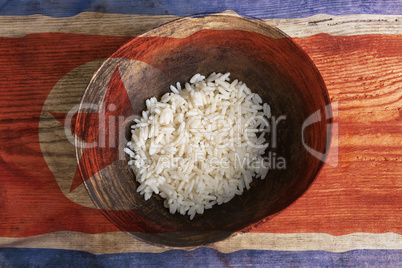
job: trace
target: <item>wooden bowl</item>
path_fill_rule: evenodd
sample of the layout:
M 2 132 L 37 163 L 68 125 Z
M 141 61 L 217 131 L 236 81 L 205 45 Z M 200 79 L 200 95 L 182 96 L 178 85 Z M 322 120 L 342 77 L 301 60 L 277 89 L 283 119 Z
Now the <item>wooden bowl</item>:
M 184 18 L 166 24 L 132 40 L 107 59 L 93 77 L 84 94 L 77 119 L 76 132 L 85 138 L 76 141 L 77 159 L 85 185 L 96 206 L 102 210 L 106 217 L 123 230 L 131 233 L 140 239 L 154 244 L 181 247 L 202 245 L 219 241 L 238 231 L 252 229 L 257 222 L 268 219 L 287 207 L 305 192 L 316 176 L 323 164 L 323 159 L 317 159 L 306 150 L 302 141 L 302 125 L 307 118 L 317 111 L 324 117 L 329 98 L 324 82 L 313 62 L 300 47 L 281 31 L 263 22 L 230 15 L 213 15 L 200 18 Z M 198 215 L 191 221 L 187 215 L 171 214 L 163 205 L 163 200 L 157 195 L 147 201 L 135 190 L 139 186 L 127 164 L 127 158 L 122 151 L 129 136 L 130 116 L 139 115 L 145 108 L 145 100 L 154 96 L 159 97 L 169 91 L 169 85 L 187 81 L 196 73 L 207 75 L 213 72 L 230 72 L 232 77 L 244 82 L 266 102 L 271 105 L 272 113 L 278 121 L 279 116 L 286 116 L 277 125 L 277 144 L 268 148 L 271 156 L 282 157 L 287 161 L 285 169 L 274 166 L 265 180 L 254 179 L 251 188 L 227 203 L 205 211 L 203 215 Z M 330 135 L 327 131 L 325 119 L 304 129 L 304 142 L 315 151 L 322 153 L 326 152 Z M 94 120 L 93 113 L 99 113 L 99 120 Z

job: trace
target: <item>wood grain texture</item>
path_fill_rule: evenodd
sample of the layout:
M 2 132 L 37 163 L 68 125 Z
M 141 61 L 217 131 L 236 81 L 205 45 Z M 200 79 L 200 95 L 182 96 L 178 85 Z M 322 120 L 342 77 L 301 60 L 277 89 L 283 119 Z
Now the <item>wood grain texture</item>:
M 277 27 L 292 37 L 306 37 L 318 34 L 326 33 L 335 36 L 345 36 L 371 34 L 393 34 L 398 35 L 402 34 L 402 16 L 398 15 L 376 15 L 356 14 L 352 15 L 336 16 L 325 14 L 319 14 L 307 18 L 285 19 L 266 19 L 265 21 Z
M 116 36 L 136 36 L 163 24 L 179 18 L 176 16 L 158 15 L 154 16 L 137 15 L 108 14 L 93 12 L 84 12 L 73 17 L 65 18 L 55 18 L 37 14 L 28 16 L 0 16 L 0 36 L 7 37 L 22 37 L 27 34 L 49 32 L 56 32 L 82 34 L 107 35 Z M 307 18 L 285 19 L 265 19 L 264 21 L 279 28 L 291 37 L 305 37 L 321 33 L 325 33 L 338 36 L 370 34 L 402 34 L 402 15 L 361 15 L 363 14 L 337 16 L 325 14 L 319 14 Z
M 327 85 L 332 100 L 339 100 L 339 116 L 336 120 L 339 124 L 340 141 L 339 145 L 340 159 L 338 168 L 325 167 L 313 185 L 305 195 L 289 208 L 272 220 L 254 228 L 255 232 L 284 233 L 322 232 L 336 235 L 357 232 L 379 233 L 386 232 L 402 233 L 400 222 L 401 200 L 401 118 L 401 35 L 372 35 L 354 36 L 352 26 L 340 29 L 339 36 L 343 32 L 350 33 L 350 37 L 322 35 L 295 39 L 308 53 L 318 67 Z M 42 107 L 47 95 L 58 81 L 73 69 L 93 60 L 107 57 L 131 38 L 109 36 L 96 36 L 50 33 L 29 35 L 22 38 L 2 38 L 0 43 L 1 51 L 1 66 L 0 89 L 2 101 L 0 105 L 1 113 L 1 137 L 0 141 L 1 161 L 0 175 L 1 179 L 0 194 L 1 213 L 0 236 L 26 236 L 61 230 L 72 230 L 93 233 L 118 230 L 108 222 L 102 222 L 103 215 L 75 204 L 64 197 L 53 176 L 47 169 L 37 139 L 37 129 Z M 73 101 L 65 99 L 66 108 L 78 104 Z M 33 203 L 36 208 L 35 213 L 24 213 L 32 210 Z M 67 92 L 75 86 L 64 86 Z M 21 158 L 21 147 L 25 157 Z M 102 241 L 97 241 L 98 245 L 102 246 Z
M 196 14 L 205 14 L 218 13 L 230 9 L 234 10 L 241 15 L 247 17 L 256 17 L 260 19 L 273 18 L 301 18 L 323 13 L 335 15 L 360 14 L 393 14 L 398 15 L 402 14 L 402 8 L 399 0 L 388 0 L 384 1 L 368 0 L 357 0 L 353 1 L 335 0 L 321 0 L 299 1 L 292 0 L 274 1 L 267 0 L 253 1 L 245 1 L 239 0 L 231 1 L 191 0 L 178 3 L 174 0 L 144 1 L 118 0 L 111 1 L 97 0 L 83 0 L 78 3 L 74 1 L 60 1 L 38 0 L 34 1 L 20 0 L 6 1 L 0 8 L 0 15 L 23 15 L 42 14 L 55 17 L 67 17 L 76 15 L 80 13 L 89 11 L 107 13 L 126 14 L 190 16 Z
M 40 145 L 43 156 L 59 187 L 63 194 L 70 200 L 83 206 L 95 208 L 95 206 L 87 194 L 85 187 L 83 185 L 74 188 L 75 191 L 71 191 L 73 185 L 70 178 L 77 178 L 81 182 L 81 177 L 77 169 L 77 163 L 75 157 L 74 134 L 75 124 L 74 117 L 70 127 L 65 127 L 66 123 L 66 115 L 74 106 L 79 104 L 88 82 L 104 60 L 98 59 L 84 64 L 72 70 L 65 75 L 55 84 L 44 102 L 39 121 L 38 132 Z M 67 136 L 71 137 L 69 140 Z
M 0 67 L 2 75 L 0 79 L 0 130 L 0 215 L 1 221 L 0 228 L 1 236 L 29 236 L 36 233 L 44 233 L 72 227 L 78 231 L 101 232 L 108 230 L 117 230 L 100 212 L 94 209 L 87 208 L 70 201 L 63 193 L 48 165 L 44 156 L 52 158 L 57 157 L 59 162 L 68 159 L 74 160 L 74 150 L 70 156 L 67 150 L 57 142 L 65 138 L 64 133 L 55 131 L 60 125 L 52 125 L 42 130 L 46 133 L 50 131 L 54 136 L 50 142 L 55 142 L 55 147 L 50 151 L 42 151 L 39 140 L 39 122 L 43 112 L 46 118 L 49 114 L 43 108 L 47 98 L 52 90 L 65 75 L 74 69 L 91 61 L 106 58 L 129 39 L 125 38 L 114 38 L 95 36 L 68 35 L 62 34 L 38 34 L 16 39 L 12 38 L 2 38 L 0 45 Z M 83 89 L 74 87 L 74 83 L 64 84 L 67 92 L 49 99 L 49 101 L 60 99 L 60 106 L 52 112 L 64 112 L 80 102 L 76 92 Z M 89 74 L 82 73 L 82 80 Z M 67 160 L 66 166 L 70 165 Z
M 191 266 L 216 267 L 241 267 L 245 266 L 256 267 L 260 266 L 269 267 L 290 267 L 294 266 L 301 267 L 318 267 L 331 265 L 335 267 L 363 267 L 367 266 L 378 267 L 399 267 L 401 262 L 400 257 L 402 250 L 375 250 L 367 249 L 342 252 L 312 251 L 281 251 L 259 250 L 243 250 L 227 254 L 218 251 L 212 248 L 203 247 L 191 251 L 181 250 L 172 250 L 156 254 L 150 254 L 139 252 L 135 252 L 116 254 L 93 254 L 86 252 L 70 250 L 48 249 L 39 249 L 9 248 L 1 250 L 4 262 L 7 266 L 16 267 L 24 266 L 34 260 L 44 266 L 63 266 L 66 262 L 73 267 L 89 267 L 94 265 L 100 263 L 104 266 L 113 267 L 118 267 L 127 264 L 127 266 L 146 267 L 159 267 L 162 263 L 164 267 L 180 267 L 184 264 L 191 264 Z
M 385 233 L 381 234 L 369 233 L 355 233 L 346 235 L 336 236 L 323 233 L 292 233 L 288 234 L 274 233 L 237 233 L 236 235 L 222 241 L 207 246 L 223 253 L 231 253 L 242 250 L 264 250 L 287 251 L 314 251 L 343 252 L 364 249 L 372 249 L 393 250 L 402 248 L 402 236 L 394 233 Z M 107 254 L 137 252 L 156 253 L 164 252 L 173 249 L 170 247 L 163 247 L 151 245 L 126 234 L 123 232 L 112 232 L 96 234 L 86 234 L 68 231 L 60 231 L 36 236 L 28 238 L 8 238 L 2 237 L 0 240 L 0 247 L 6 247 L 11 245 L 17 248 L 54 248 L 68 250 L 76 250 L 83 251 L 95 254 Z M 185 249 L 189 251 L 193 249 Z
M 324 34 L 295 40 L 310 55 L 322 74 L 328 88 L 332 102 L 337 101 L 339 106 L 338 118 L 334 119 L 339 128 L 339 165 L 334 168 L 326 166 L 308 192 L 291 207 L 282 214 L 270 221 L 260 225 L 260 231 L 286 233 L 293 229 L 299 232 L 324 232 L 337 235 L 367 231 L 375 233 L 392 232 L 402 234 L 402 214 L 397 212 L 402 211 L 402 124 L 401 120 L 402 98 L 402 36 L 367 35 L 348 38 L 331 36 Z M 306 224 L 300 226 L 300 218 Z
M 134 37 L 160 25 L 179 18 L 175 16 L 159 15 L 155 16 L 135 15 L 108 14 L 93 12 L 84 12 L 73 17 L 65 18 L 55 18 L 37 14 L 28 16 L 0 16 L 0 23 L 2 26 L 0 30 L 0 36 L 9 37 L 21 37 L 28 34 L 35 33 L 55 32 L 81 34 L 101 35 L 124 36 Z

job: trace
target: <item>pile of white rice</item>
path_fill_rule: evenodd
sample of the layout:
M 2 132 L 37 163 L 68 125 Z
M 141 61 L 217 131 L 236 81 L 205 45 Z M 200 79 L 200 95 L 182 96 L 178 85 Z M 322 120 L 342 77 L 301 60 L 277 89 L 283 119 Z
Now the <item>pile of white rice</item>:
M 156 98 L 146 100 L 147 110 L 142 112 L 142 118 L 136 119 L 132 129 L 132 139 L 124 150 L 131 158 L 128 163 L 133 170 L 140 185 L 137 190 L 148 200 L 154 192 L 165 199 L 164 204 L 172 214 L 177 212 L 183 215 L 188 214 L 192 220 L 196 213 L 200 214 L 216 205 L 228 202 L 236 195 L 241 195 L 245 189 L 249 189 L 253 177 L 264 179 L 268 171 L 268 165 L 263 157 L 265 150 L 269 145 L 265 138 L 265 133 L 269 126 L 267 119 L 271 117 L 270 106 L 263 102 L 260 96 L 254 93 L 243 83 L 237 80 L 230 82 L 229 74 L 213 73 L 207 78 L 199 74 L 194 75 L 183 89 L 179 83 L 175 86 L 170 86 L 172 93 L 166 93 L 158 102 Z

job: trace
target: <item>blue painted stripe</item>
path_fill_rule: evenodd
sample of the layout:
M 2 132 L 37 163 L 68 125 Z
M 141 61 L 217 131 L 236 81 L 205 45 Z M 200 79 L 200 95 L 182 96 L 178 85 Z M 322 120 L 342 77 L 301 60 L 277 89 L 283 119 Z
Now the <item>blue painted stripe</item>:
M 243 250 L 228 254 L 224 254 L 209 248 L 200 248 L 192 251 L 178 250 L 172 250 L 161 253 L 128 253 L 96 255 L 81 251 L 76 251 L 52 249 L 5 248 L 0 250 L 0 267 L 23 267 L 27 266 L 42 267 L 54 266 L 73 267 L 140 267 L 144 266 L 183 267 L 220 267 L 249 265 L 253 267 L 279 267 L 277 266 L 313 267 L 402 267 L 402 250 L 356 250 L 339 253 L 320 251 L 275 251 L 253 250 Z
M 123 14 L 156 15 L 166 15 L 189 16 L 201 13 L 212 13 L 221 12 L 229 9 L 234 10 L 243 16 L 263 19 L 278 18 L 301 18 L 323 13 L 334 15 L 367 14 L 377 14 L 402 15 L 402 7 L 401 0 L 327 0 L 284 0 L 280 1 L 272 0 L 236 0 L 231 2 L 214 0 L 192 0 L 186 1 L 164 0 L 90 0 L 6 0 L 0 1 L 0 15 L 22 15 L 41 14 L 56 17 L 63 17 L 72 16 L 85 11 L 101 12 Z

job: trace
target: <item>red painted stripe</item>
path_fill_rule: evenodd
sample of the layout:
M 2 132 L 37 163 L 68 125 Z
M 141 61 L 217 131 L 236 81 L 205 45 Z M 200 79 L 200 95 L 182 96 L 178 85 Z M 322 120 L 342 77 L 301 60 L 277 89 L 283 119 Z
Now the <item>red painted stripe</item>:
M 401 115 L 402 97 L 402 35 L 367 35 L 343 37 L 322 34 L 314 36 L 293 39 L 310 55 L 325 80 L 332 101 L 339 101 L 339 115 L 335 120 L 339 128 L 339 163 L 337 167 L 324 166 L 315 182 L 305 194 L 293 204 L 271 220 L 257 225 L 251 232 L 289 233 L 296 232 L 305 232 L 328 233 L 334 235 L 340 235 L 357 232 L 368 232 L 377 233 L 394 232 L 402 235 L 402 179 L 402 160 L 401 156 L 402 140 L 402 119 Z
M 402 57 L 401 53 L 402 35 L 372 35 L 337 37 L 322 34 L 305 38 L 295 39 L 311 56 L 324 78 L 332 99 L 339 101 L 339 144 L 340 164 L 335 168 L 326 166 L 310 189 L 294 204 L 269 221 L 261 223 L 247 231 L 281 233 L 308 232 L 328 233 L 336 235 L 358 232 L 393 232 L 402 234 L 402 215 L 397 211 L 402 211 L 401 148 L 401 127 L 400 94 L 402 86 Z M 99 211 L 81 206 L 72 202 L 63 195 L 42 156 L 38 136 L 38 126 L 41 109 L 48 94 L 57 81 L 71 70 L 87 62 L 109 56 L 130 38 L 124 37 L 98 36 L 52 33 L 31 34 L 22 38 L 0 38 L 0 171 L 0 236 L 22 237 L 63 230 L 98 233 L 117 230 Z
M 0 56 L 0 116 L 0 149 L 1 153 L 0 180 L 0 236 L 28 236 L 63 230 L 67 230 L 94 233 L 118 230 L 97 210 L 84 207 L 72 202 L 63 195 L 43 158 L 39 144 L 38 127 L 41 110 L 48 94 L 57 81 L 70 71 L 75 68 L 90 61 L 107 57 L 130 39 L 126 37 L 88 36 L 69 34 L 60 34 L 45 33 L 28 35 L 22 38 L 0 38 Z

